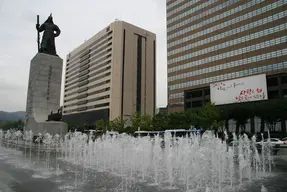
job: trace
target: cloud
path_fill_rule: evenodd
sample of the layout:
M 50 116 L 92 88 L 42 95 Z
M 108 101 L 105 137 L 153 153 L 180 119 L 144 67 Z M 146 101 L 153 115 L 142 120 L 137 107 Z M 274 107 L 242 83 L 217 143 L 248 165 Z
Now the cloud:
M 40 15 L 40 22 L 45 21 L 51 12 L 53 14 L 55 23 L 61 28 L 62 34 L 56 41 L 58 54 L 64 59 L 68 53 L 89 38 L 112 22 L 117 18 L 133 24 L 151 31 L 157 34 L 157 106 L 165 106 L 167 102 L 166 77 L 166 37 L 165 0 L 86 0 L 82 2 L 75 0 L 63 0 L 59 1 L 53 0 L 43 0 L 39 1 L 29 0 L 0 0 L 0 21 L 1 25 L 0 38 L 0 100 L 0 110 L 14 111 L 25 110 L 26 98 L 30 61 L 36 53 L 37 49 L 35 23 L 36 25 L 36 15 Z

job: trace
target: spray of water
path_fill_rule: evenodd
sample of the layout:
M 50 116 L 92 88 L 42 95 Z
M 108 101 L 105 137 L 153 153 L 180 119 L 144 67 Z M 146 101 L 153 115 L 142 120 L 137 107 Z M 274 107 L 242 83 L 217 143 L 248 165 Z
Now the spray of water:
M 24 148 L 29 148 L 29 159 L 31 162 L 32 150 L 38 151 L 38 160 L 40 160 L 40 150 L 43 151 L 46 168 L 50 168 L 50 163 L 53 161 L 56 165 L 56 172 L 60 173 L 59 161 L 68 162 L 75 166 L 74 187 L 77 188 L 80 180 L 84 182 L 87 178 L 87 173 L 88 169 L 93 169 L 120 177 L 125 181 L 123 185 L 130 185 L 131 182 L 138 182 L 159 187 L 165 189 L 175 189 L 187 191 L 211 191 L 215 192 L 224 191 L 229 191 L 247 182 L 260 177 L 271 171 L 272 161 L 272 157 L 269 143 L 262 143 L 262 151 L 260 155 L 255 144 L 255 136 L 250 140 L 246 135 L 240 136 L 233 135 L 234 139 L 232 146 L 228 146 L 226 142 L 221 140 L 212 133 L 208 131 L 204 136 L 194 135 L 189 135 L 175 138 L 169 132 L 162 137 L 158 135 L 152 138 L 148 136 L 135 138 L 126 134 L 122 134 L 116 135 L 106 134 L 94 140 L 88 135 L 77 132 L 67 134 L 62 138 L 58 135 L 53 136 L 49 134 L 42 135 L 38 135 L 39 142 L 33 143 L 33 132 L 24 132 L 22 141 L 22 133 L 8 131 L 5 133 L 0 129 L 0 141 L 1 147 L 16 147 L 10 144 L 16 141 L 19 149 L 21 141 Z M 55 157 L 50 154 L 55 152 Z M 43 138 L 43 144 L 39 143 Z
M 268 192 L 268 191 L 263 184 L 261 187 L 261 192 Z

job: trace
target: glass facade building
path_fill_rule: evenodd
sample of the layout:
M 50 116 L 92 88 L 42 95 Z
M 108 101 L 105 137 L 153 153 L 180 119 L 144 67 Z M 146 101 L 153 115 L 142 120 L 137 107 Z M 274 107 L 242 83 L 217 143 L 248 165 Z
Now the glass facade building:
M 224 0 L 220 1 L 216 0 L 167 0 L 167 27 L 168 83 L 168 106 L 170 112 L 183 111 L 185 106 L 184 99 L 186 90 L 195 90 L 201 88 L 208 87 L 210 83 L 264 73 L 268 76 L 280 73 L 287 72 L 287 0 Z

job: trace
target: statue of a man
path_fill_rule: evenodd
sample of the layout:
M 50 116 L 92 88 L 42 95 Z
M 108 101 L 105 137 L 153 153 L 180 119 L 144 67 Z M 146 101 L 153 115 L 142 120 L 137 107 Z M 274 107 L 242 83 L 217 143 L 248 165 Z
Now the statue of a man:
M 57 55 L 56 52 L 55 41 L 55 37 L 57 37 L 59 36 L 61 32 L 58 26 L 53 23 L 53 20 L 52 13 L 45 22 L 41 25 L 38 22 L 36 25 L 36 29 L 40 32 L 44 31 L 41 43 L 39 50 L 39 52 L 48 54 L 53 55 Z

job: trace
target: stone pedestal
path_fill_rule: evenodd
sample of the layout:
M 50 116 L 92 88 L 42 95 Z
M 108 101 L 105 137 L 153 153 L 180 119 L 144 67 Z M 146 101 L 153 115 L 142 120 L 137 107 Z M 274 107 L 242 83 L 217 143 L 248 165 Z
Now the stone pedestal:
M 64 136 L 67 132 L 68 128 L 68 126 L 66 123 L 59 121 L 53 121 L 41 122 L 37 122 L 33 119 L 31 119 L 30 118 L 29 123 L 27 127 L 30 131 L 31 129 L 35 136 L 36 135 L 39 133 L 43 134 L 48 133 L 52 135 L 59 134 L 60 136 Z
M 35 57 L 31 60 L 29 78 L 27 97 L 26 110 L 25 130 L 32 130 L 35 135 L 39 133 L 43 134 L 48 133 L 53 134 L 57 133 L 59 134 L 63 134 L 67 132 L 67 125 L 62 122 L 46 122 L 48 116 L 52 110 L 55 114 L 60 106 L 61 83 L 62 77 L 63 60 L 59 57 L 42 53 L 37 53 Z

